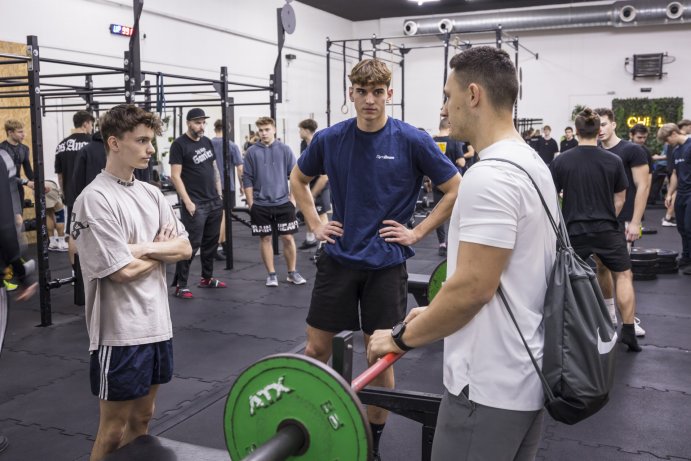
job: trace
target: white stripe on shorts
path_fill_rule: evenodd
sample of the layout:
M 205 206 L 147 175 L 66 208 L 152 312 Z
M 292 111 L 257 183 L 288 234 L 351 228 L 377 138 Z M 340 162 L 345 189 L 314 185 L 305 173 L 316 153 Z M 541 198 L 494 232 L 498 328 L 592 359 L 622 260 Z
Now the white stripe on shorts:
M 108 374 L 110 363 L 111 356 L 112 352 L 112 346 L 101 346 L 99 349 L 100 383 L 99 398 L 103 400 L 108 400 Z

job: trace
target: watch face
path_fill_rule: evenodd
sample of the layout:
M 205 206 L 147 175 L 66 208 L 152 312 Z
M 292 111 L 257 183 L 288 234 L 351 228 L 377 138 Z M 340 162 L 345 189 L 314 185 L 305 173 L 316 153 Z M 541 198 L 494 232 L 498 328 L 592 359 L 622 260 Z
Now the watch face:
M 392 336 L 397 337 L 401 334 L 403 329 L 404 329 L 405 325 L 404 323 L 400 323 L 396 325 L 395 325 L 392 330 Z

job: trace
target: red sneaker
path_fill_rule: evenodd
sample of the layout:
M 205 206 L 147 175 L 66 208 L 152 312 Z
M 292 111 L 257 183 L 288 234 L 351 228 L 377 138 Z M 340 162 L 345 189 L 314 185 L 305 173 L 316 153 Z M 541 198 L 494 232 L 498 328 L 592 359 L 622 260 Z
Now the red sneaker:
M 193 295 L 191 291 L 187 288 L 183 288 L 177 287 L 174 295 L 177 297 L 184 299 L 192 299 Z
M 204 288 L 224 288 L 227 286 L 225 283 L 214 278 L 210 278 L 208 279 L 202 278 L 200 281 L 198 286 Z

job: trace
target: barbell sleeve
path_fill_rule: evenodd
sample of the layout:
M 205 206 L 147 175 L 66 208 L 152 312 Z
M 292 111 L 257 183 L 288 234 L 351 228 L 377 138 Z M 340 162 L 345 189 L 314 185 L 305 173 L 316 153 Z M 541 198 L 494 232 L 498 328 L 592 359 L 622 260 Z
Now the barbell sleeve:
M 305 443 L 305 437 L 301 428 L 294 424 L 287 424 L 276 432 L 276 434 L 260 446 L 244 459 L 244 461 L 283 461 L 290 457 L 295 455 Z

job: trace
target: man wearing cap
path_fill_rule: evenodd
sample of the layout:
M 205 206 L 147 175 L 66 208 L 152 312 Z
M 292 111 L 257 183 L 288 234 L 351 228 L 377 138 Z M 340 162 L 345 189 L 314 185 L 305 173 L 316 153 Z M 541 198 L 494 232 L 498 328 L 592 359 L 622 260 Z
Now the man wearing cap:
M 187 131 L 173 142 L 170 149 L 171 178 L 179 196 L 181 205 L 180 212 L 181 220 L 189 234 L 189 238 L 192 249 L 191 259 L 177 262 L 173 284 L 176 288 L 175 296 L 185 299 L 190 299 L 194 296 L 188 288 L 188 280 L 190 264 L 197 250 L 201 248 L 202 278 L 197 286 L 205 288 L 223 288 L 227 285 L 213 277 L 213 265 L 219 237 L 222 214 L 222 194 L 219 169 L 216 163 L 213 146 L 210 139 L 204 136 L 207 117 L 201 108 L 192 108 L 187 115 Z

